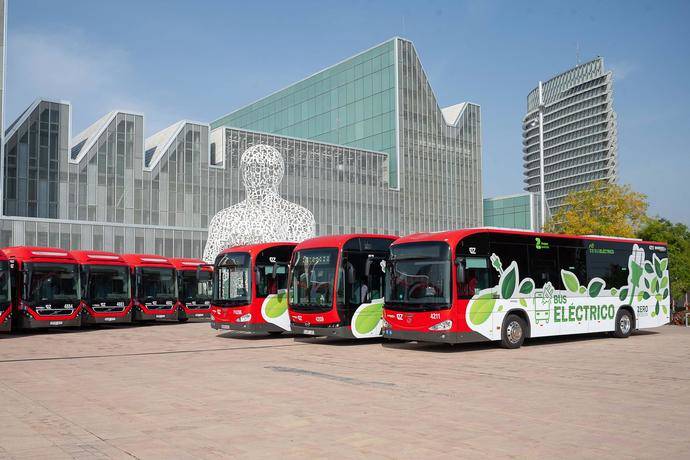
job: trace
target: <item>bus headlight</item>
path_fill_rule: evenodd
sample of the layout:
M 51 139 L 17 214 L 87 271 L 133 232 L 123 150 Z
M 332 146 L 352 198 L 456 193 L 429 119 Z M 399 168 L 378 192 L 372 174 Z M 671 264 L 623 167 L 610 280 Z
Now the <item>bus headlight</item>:
M 434 331 L 446 331 L 451 329 L 453 324 L 452 320 L 446 320 L 441 322 L 430 327 L 429 326 L 429 330 Z
M 248 313 L 236 319 L 236 322 L 242 323 L 244 322 L 248 322 L 250 321 L 252 317 L 251 313 Z

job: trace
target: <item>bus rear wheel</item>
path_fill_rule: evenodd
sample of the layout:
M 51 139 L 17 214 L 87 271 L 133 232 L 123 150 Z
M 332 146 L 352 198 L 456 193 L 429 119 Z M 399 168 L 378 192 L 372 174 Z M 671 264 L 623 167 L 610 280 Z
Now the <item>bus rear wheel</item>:
M 515 349 L 520 347 L 524 342 L 526 330 L 526 325 L 523 319 L 518 316 L 513 314 L 509 314 L 504 321 L 501 336 L 501 347 L 508 349 Z
M 626 338 L 630 336 L 632 332 L 633 326 L 633 321 L 632 314 L 626 309 L 619 309 L 619 310 L 616 316 L 615 325 L 613 336 L 617 338 Z

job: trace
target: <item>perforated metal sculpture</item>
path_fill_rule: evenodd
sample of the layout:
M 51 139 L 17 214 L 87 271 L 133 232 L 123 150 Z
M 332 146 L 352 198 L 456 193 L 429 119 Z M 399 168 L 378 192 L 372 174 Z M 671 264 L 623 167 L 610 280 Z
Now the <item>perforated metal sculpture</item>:
M 211 220 L 203 258 L 207 263 L 213 263 L 217 255 L 226 248 L 241 245 L 276 241 L 297 242 L 313 237 L 315 232 L 315 220 L 313 214 L 305 208 L 280 197 L 278 189 L 284 174 L 284 163 L 280 152 L 273 147 L 261 144 L 250 147 L 242 154 L 240 167 L 246 192 L 246 200 L 219 211 Z

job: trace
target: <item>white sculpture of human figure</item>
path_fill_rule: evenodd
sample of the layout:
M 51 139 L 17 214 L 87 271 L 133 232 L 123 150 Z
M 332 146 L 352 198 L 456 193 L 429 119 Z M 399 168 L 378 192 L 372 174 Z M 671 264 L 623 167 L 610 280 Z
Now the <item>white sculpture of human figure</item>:
M 208 231 L 208 236 L 203 258 L 208 263 L 213 263 L 217 255 L 226 248 L 241 245 L 269 242 L 300 242 L 315 235 L 315 220 L 313 214 L 307 209 L 280 197 L 278 189 L 284 174 L 284 163 L 280 152 L 273 147 L 260 144 L 248 148 L 242 155 L 240 165 L 246 193 L 246 199 L 217 213 L 211 220 Z

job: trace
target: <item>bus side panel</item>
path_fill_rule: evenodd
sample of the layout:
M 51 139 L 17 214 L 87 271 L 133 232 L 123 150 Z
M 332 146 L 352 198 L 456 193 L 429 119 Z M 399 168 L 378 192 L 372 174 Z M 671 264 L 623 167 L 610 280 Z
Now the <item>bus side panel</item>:
M 615 327 L 615 319 L 621 307 L 632 308 L 635 315 L 636 328 L 656 327 L 668 323 L 670 313 L 670 298 L 668 266 L 668 258 L 664 251 L 652 250 L 636 243 L 615 249 L 626 253 L 617 255 L 627 259 L 627 267 L 620 268 L 626 275 L 615 285 L 608 285 L 603 278 L 578 275 L 566 267 L 557 267 L 560 280 L 553 278 L 540 286 L 528 274 L 521 274 L 516 261 L 491 253 L 492 268 L 498 272 L 495 285 L 475 293 L 465 310 L 465 319 L 470 329 L 492 340 L 500 340 L 502 324 L 506 314 L 512 311 L 525 314 L 529 321 L 530 335 L 534 337 L 583 333 L 613 331 Z M 591 253 L 606 249 L 590 246 L 586 249 Z

